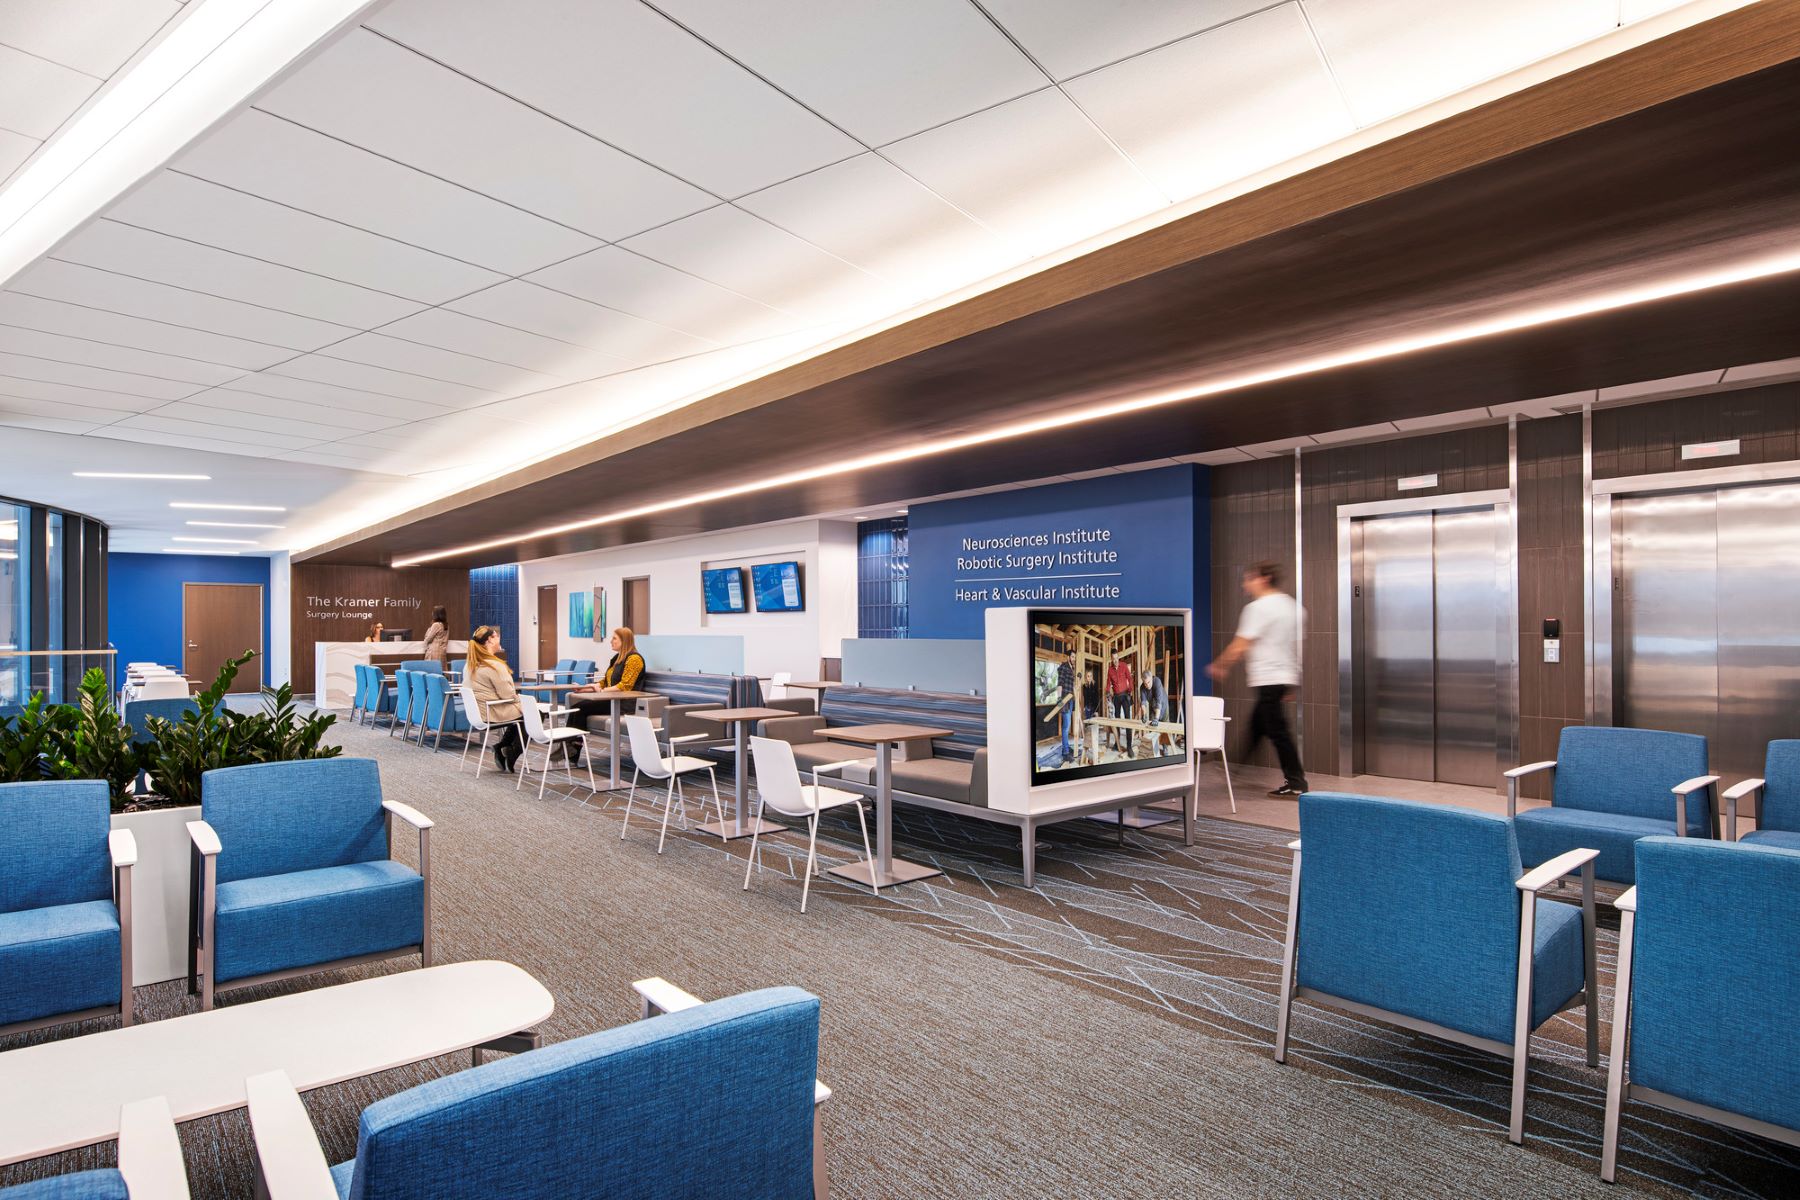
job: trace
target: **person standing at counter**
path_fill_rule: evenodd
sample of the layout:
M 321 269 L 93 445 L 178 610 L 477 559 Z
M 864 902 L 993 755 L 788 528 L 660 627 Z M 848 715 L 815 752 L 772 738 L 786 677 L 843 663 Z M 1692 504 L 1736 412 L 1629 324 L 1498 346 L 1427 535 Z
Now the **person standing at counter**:
M 1246 682 L 1256 696 L 1247 741 L 1237 761 L 1246 763 L 1264 736 L 1274 745 L 1284 776 L 1283 784 L 1267 793 L 1273 797 L 1297 797 L 1310 788 L 1289 727 L 1284 705 L 1287 695 L 1299 685 L 1298 633 L 1300 612 L 1296 599 L 1280 590 L 1280 567 L 1267 560 L 1244 572 L 1242 586 L 1250 601 L 1242 611 L 1236 637 L 1207 670 L 1214 679 L 1224 681 L 1238 658 L 1246 660 Z
M 522 740 L 518 723 L 522 716 L 517 689 L 510 669 L 503 657 L 499 630 L 485 625 L 474 630 L 469 639 L 465 675 L 485 721 L 502 726 L 498 731 L 499 740 L 494 746 L 495 761 L 500 770 L 509 774 L 522 749 Z
M 568 704 L 571 710 L 567 723 L 571 727 L 586 732 L 589 718 L 598 715 L 610 715 L 612 703 L 608 694 L 633 691 L 646 668 L 644 657 L 636 649 L 634 631 L 621 625 L 613 631 L 609 644 L 614 653 L 606 668 L 594 682 L 569 693 Z M 579 746 L 577 746 L 575 761 L 579 761 Z
M 449 636 L 447 625 L 447 611 L 443 606 L 433 608 L 432 623 L 424 633 L 422 658 L 435 661 L 448 672 Z

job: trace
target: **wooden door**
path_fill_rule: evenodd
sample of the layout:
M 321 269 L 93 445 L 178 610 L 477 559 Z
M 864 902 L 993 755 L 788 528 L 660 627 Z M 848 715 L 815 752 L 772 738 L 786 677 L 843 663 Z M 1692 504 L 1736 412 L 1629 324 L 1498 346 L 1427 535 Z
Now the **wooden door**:
M 625 579 L 623 583 L 624 588 L 622 624 L 638 635 L 650 634 L 650 581 L 648 577 Z
M 539 586 L 537 596 L 537 638 L 536 665 L 538 669 L 551 669 L 559 659 L 558 646 L 559 588 L 552 586 Z
M 231 689 L 236 692 L 255 692 L 265 677 L 263 666 L 263 588 L 259 584 L 183 583 L 183 674 L 187 676 L 196 692 L 209 687 L 226 661 L 254 649 L 259 657 L 242 667 Z

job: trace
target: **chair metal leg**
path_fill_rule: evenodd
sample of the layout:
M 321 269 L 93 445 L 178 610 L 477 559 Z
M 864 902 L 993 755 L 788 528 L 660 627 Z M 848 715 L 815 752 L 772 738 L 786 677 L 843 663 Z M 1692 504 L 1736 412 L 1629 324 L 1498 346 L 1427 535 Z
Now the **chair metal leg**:
M 707 770 L 711 784 L 718 820 L 722 830 L 726 827 L 726 820 L 716 778 L 716 768 L 708 766 Z
M 810 815 L 809 826 L 809 851 L 804 876 L 802 898 L 800 912 L 805 913 L 808 900 L 811 879 L 816 871 L 816 843 L 819 820 L 819 813 L 816 808 Z
M 628 802 L 621 828 L 620 841 L 624 840 L 626 835 L 639 776 L 639 770 L 634 762 L 632 778 L 628 795 Z
M 1629 1032 L 1635 912 L 1625 910 L 1621 915 L 1621 927 L 1616 969 L 1613 1016 L 1606 1105 L 1603 1126 L 1603 1148 L 1600 1173 L 1603 1182 L 1614 1182 L 1616 1168 L 1620 1120 L 1626 1084 L 1625 1073 L 1629 1050 Z
M 554 743 L 547 742 L 544 746 L 544 758 L 543 769 L 540 775 L 540 783 L 538 795 L 539 801 L 544 798 L 548 775 L 551 767 L 551 758 L 555 747 Z
M 1230 774 L 1228 758 L 1225 750 L 1221 748 L 1219 752 L 1220 760 L 1227 786 L 1231 812 L 1235 815 L 1238 811 L 1235 799 L 1235 795 Z
M 1584 957 L 1584 1004 L 1586 1023 L 1586 1040 L 1587 1066 L 1597 1067 L 1599 1063 L 1599 999 L 1597 983 L 1596 918 L 1594 892 L 1594 866 L 1590 860 L 1582 870 Z
M 747 860 L 743 888 L 746 892 L 749 888 L 752 868 L 761 866 L 758 858 L 759 848 L 759 832 L 763 807 L 763 800 L 759 797 L 753 827 L 753 834 L 751 846 Z
M 657 851 L 660 856 L 663 852 L 669 818 L 676 802 L 676 796 L 677 776 L 672 772 L 669 778 L 669 786 L 666 797 Z
M 875 895 L 879 895 L 880 887 L 871 848 L 862 804 L 858 801 L 854 806 L 857 813 L 860 828 L 865 850 L 865 857 L 871 868 L 870 875 L 871 885 Z
M 1297 922 L 1300 894 L 1301 851 L 1296 847 L 1291 873 L 1289 904 L 1286 926 L 1274 1056 L 1277 1063 L 1286 1062 L 1295 977 L 1297 932 Z
M 1521 892 L 1521 928 L 1516 992 L 1511 1111 L 1509 1139 L 1513 1144 L 1522 1144 L 1531 1029 L 1533 959 L 1536 893 Z
M 530 752 L 532 743 L 527 739 L 523 739 L 517 762 L 515 789 L 516 793 L 521 787 L 523 780 L 530 770 Z
M 471 742 L 469 737 L 465 735 L 463 748 L 459 761 L 459 775 L 465 769 Z M 482 752 L 485 753 L 487 738 L 487 730 L 483 730 Z M 478 775 L 479 773 L 479 759 L 478 761 Z

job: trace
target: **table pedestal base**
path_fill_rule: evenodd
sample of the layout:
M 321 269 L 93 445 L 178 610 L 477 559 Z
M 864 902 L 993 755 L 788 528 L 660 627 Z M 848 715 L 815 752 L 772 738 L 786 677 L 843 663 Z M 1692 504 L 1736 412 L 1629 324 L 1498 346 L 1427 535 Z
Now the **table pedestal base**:
M 878 882 L 884 887 L 907 883 L 944 874 L 939 869 L 894 858 L 890 864 L 889 870 L 880 876 Z M 871 877 L 875 869 L 873 863 L 865 861 L 829 868 L 826 873 L 866 887 L 873 887 Z
M 713 835 L 727 841 L 749 838 L 758 833 L 765 835 L 788 832 L 787 826 L 765 821 L 759 821 L 753 818 L 740 823 L 728 820 L 704 823 L 696 826 L 699 831 Z

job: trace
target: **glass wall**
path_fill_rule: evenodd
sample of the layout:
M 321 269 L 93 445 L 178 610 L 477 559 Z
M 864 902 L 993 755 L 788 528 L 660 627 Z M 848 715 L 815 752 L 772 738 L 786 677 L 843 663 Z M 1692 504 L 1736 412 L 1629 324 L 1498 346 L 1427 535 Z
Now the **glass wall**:
M 29 589 L 27 582 L 28 545 L 28 511 L 25 507 L 0 500 L 0 708 L 19 703 L 28 683 L 30 661 L 17 653 L 28 648 Z
M 53 702 L 71 699 L 86 668 L 97 666 L 112 672 L 111 656 L 106 652 L 105 565 L 107 526 L 87 517 L 0 497 L 0 712 L 22 705 L 37 691 Z
M 858 638 L 905 638 L 908 633 L 908 523 L 904 516 L 860 522 L 858 526 Z

